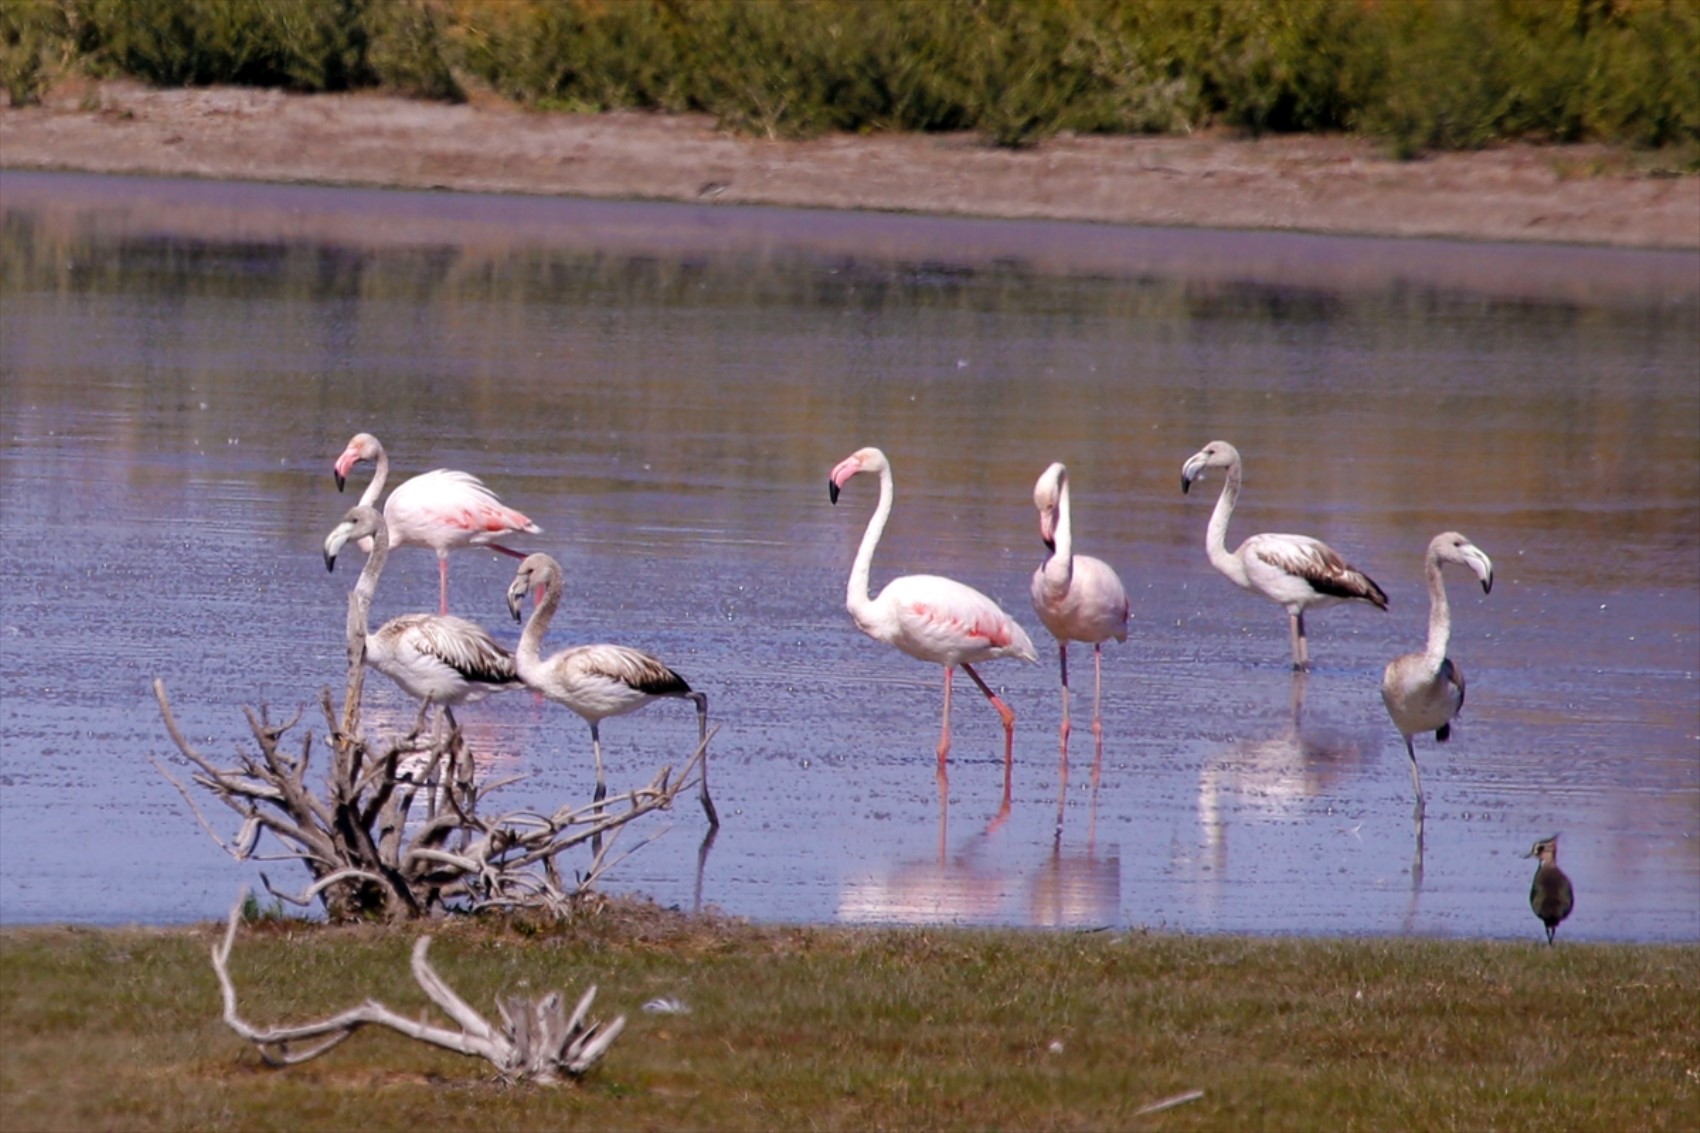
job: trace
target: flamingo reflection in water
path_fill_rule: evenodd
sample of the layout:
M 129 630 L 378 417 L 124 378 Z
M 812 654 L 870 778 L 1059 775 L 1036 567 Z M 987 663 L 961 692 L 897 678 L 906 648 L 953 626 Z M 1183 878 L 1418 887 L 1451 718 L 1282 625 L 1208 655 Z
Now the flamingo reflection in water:
M 1005 769 L 1003 797 L 993 827 L 1008 819 L 1012 804 L 1013 743 L 1014 713 L 974 670 L 974 663 L 1009 657 L 1034 662 L 1038 656 L 1027 633 L 990 598 L 965 584 L 935 575 L 906 575 L 891 580 L 876 598 L 868 594 L 872 558 L 892 509 L 895 486 L 889 460 L 880 449 L 866 446 L 839 462 L 829 474 L 829 499 L 835 505 L 845 484 L 858 473 L 873 472 L 879 477 L 879 501 L 861 540 L 848 581 L 846 606 L 858 628 L 871 637 L 891 645 L 910 656 L 944 666 L 942 725 L 937 752 L 937 774 L 942 808 L 948 805 L 947 761 L 951 742 L 950 717 L 953 674 L 958 665 L 970 676 L 1000 716 L 1005 733 Z
M 1090 841 L 1084 851 L 1076 853 L 1065 852 L 1059 839 L 1054 841 L 1051 856 L 1042 863 L 1034 877 L 1028 895 L 1027 923 L 1030 927 L 1079 929 L 1110 927 L 1121 923 L 1121 882 L 1119 849 L 1113 847 L 1103 854 L 1098 853 Z
M 1342 780 L 1367 769 L 1365 746 L 1355 735 L 1306 725 L 1303 718 L 1308 679 L 1300 673 L 1292 681 L 1289 710 L 1278 731 L 1264 739 L 1240 740 L 1203 764 L 1198 782 L 1197 809 L 1206 853 L 1213 873 L 1220 876 L 1227 866 L 1229 814 L 1276 820 L 1304 814 L 1317 799 L 1339 794 Z

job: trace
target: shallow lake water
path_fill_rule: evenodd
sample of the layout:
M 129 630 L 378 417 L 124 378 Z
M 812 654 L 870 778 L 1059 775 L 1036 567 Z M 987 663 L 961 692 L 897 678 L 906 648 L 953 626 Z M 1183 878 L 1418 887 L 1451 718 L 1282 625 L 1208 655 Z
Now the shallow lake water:
M 545 529 L 515 544 L 560 558 L 569 579 L 551 642 L 619 640 L 655 651 L 710 696 L 720 833 L 697 875 L 704 820 L 693 800 L 650 827 L 661 836 L 618 867 L 607 887 L 766 921 L 1152 927 L 1207 932 L 1537 937 L 1527 900 L 1531 842 L 1556 831 L 1579 901 L 1561 940 L 1700 940 L 1700 259 L 1693 255 L 224 184 L 6 173 L 0 184 L 0 921 L 171 922 L 218 916 L 259 871 L 222 855 L 152 761 L 182 772 L 149 691 L 161 677 L 191 738 L 214 755 L 246 743 L 245 704 L 323 732 L 316 697 L 341 685 L 348 564 L 326 573 L 319 548 L 366 475 L 338 495 L 330 465 L 353 432 L 376 432 L 403 477 L 438 466 L 471 470 Z M 829 505 L 827 471 L 864 444 L 886 449 L 898 498 L 873 574 L 944 573 L 983 589 L 1029 629 L 1042 659 L 981 668 L 1017 713 L 1012 816 L 994 827 L 1003 780 L 1001 727 L 970 681 L 957 680 L 948 798 L 934 784 L 943 672 L 860 635 L 843 609 L 845 577 L 878 491 L 861 476 Z M 1313 674 L 1294 685 L 1284 612 L 1216 574 L 1202 546 L 1220 476 L 1181 494 L 1181 462 L 1216 437 L 1241 448 L 1247 474 L 1229 545 L 1260 530 L 1321 536 L 1382 584 L 1392 608 L 1335 607 L 1309 617 Z M 1091 652 L 1070 651 L 1076 722 L 1066 789 L 1059 780 L 1057 655 L 1026 597 L 1042 552 L 1031 494 L 1038 473 L 1058 459 L 1070 467 L 1077 546 L 1118 569 L 1134 606 L 1128 643 L 1105 647 L 1102 774 L 1092 782 Z M 1417 741 L 1429 804 L 1418 871 L 1407 758 L 1377 694 L 1383 664 L 1422 643 L 1428 613 L 1421 558 L 1431 535 L 1458 528 L 1494 558 L 1494 592 L 1452 570 L 1453 656 L 1469 675 L 1469 703 L 1449 745 Z M 517 692 L 459 713 L 486 767 L 527 777 L 506 791 L 513 805 L 549 806 L 590 793 L 589 730 L 566 710 Z M 689 706 L 664 702 L 602 726 L 612 785 L 644 781 L 695 741 Z M 449 563 L 450 609 L 517 641 L 503 598 L 514 560 L 464 551 Z M 435 557 L 409 548 L 392 554 L 374 616 L 436 608 Z M 412 709 L 381 676 L 367 681 L 369 726 L 405 727 Z M 287 864 L 267 867 L 280 888 L 306 880 Z

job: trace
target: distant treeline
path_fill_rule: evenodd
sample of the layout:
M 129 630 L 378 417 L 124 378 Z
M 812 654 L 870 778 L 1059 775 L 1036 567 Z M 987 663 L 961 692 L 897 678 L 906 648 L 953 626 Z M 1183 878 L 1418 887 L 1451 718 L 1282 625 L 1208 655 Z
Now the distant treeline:
M 1001 145 L 1018 146 L 1058 133 L 1180 133 L 1221 126 L 1249 133 L 1343 131 L 1385 138 L 1398 153 L 1478 147 L 1502 140 L 1602 141 L 1648 147 L 1700 144 L 1700 0 L 0 0 L 0 73 L 14 103 L 28 103 L 65 70 L 132 77 L 163 86 L 231 83 L 316 91 L 380 88 L 432 99 L 461 99 L 472 83 L 541 109 L 598 110 L 625 108 L 705 112 L 731 127 L 778 136 L 808 136 L 830 131 L 980 131 Z

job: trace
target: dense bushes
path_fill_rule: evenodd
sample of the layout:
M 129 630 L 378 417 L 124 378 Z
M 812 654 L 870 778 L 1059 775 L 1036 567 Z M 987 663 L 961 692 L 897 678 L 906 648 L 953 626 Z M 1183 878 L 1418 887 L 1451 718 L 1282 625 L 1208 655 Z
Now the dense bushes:
M 167 85 L 233 82 L 315 91 L 378 86 L 433 98 L 461 97 L 459 74 L 537 108 L 703 110 L 734 127 L 780 136 L 804 136 L 832 130 L 980 130 L 1002 145 L 1021 145 L 1056 132 L 1179 132 L 1221 125 L 1249 132 L 1356 131 L 1386 138 L 1401 152 L 1476 147 L 1501 139 L 1602 140 L 1656 146 L 1700 140 L 1700 6 L 1692 0 L 0 0 L 0 67 L 15 102 L 28 101 L 44 69 L 58 60 Z

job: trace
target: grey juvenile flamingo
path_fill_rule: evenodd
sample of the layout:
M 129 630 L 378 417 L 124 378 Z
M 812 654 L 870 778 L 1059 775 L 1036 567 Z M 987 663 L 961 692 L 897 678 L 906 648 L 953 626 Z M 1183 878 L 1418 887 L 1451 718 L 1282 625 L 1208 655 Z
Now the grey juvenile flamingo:
M 651 653 L 618 644 L 591 644 L 572 647 L 543 658 L 541 644 L 564 593 L 561 565 L 548 554 L 535 553 L 523 559 L 507 592 L 507 604 L 516 622 L 520 620 L 523 600 L 528 590 L 536 589 L 539 595 L 515 653 L 519 676 L 529 687 L 580 715 L 590 725 L 596 776 L 595 801 L 600 802 L 606 793 L 598 723 L 603 719 L 636 711 L 657 698 L 681 698 L 695 702 L 699 727 L 699 746 L 707 743 L 707 698 Z M 720 825 L 709 792 L 705 749 L 700 784 L 699 798 L 712 827 Z
M 1208 524 L 1206 546 L 1210 563 L 1236 585 L 1262 595 L 1283 606 L 1289 615 L 1294 670 L 1305 671 L 1310 667 L 1304 615 L 1307 610 L 1356 599 L 1387 609 L 1387 596 L 1371 578 L 1348 563 L 1328 545 L 1310 536 L 1283 534 L 1257 534 L 1246 539 L 1232 554 L 1226 550 L 1226 530 L 1241 490 L 1242 464 L 1239 452 L 1227 441 L 1212 442 L 1184 462 L 1181 483 L 1183 494 L 1210 468 L 1225 469 L 1225 482 Z
M 513 657 L 480 626 L 455 616 L 414 613 L 398 616 L 371 632 L 368 627 L 371 603 L 389 551 L 387 526 L 375 508 L 356 504 L 324 540 L 324 559 L 328 570 L 334 569 L 337 554 L 349 540 L 371 540 L 368 558 L 350 598 L 349 619 L 351 641 L 364 640 L 364 663 L 388 677 L 411 698 L 442 706 L 452 727 L 454 720 L 451 706 L 481 699 L 488 694 L 522 687 Z
M 1438 743 L 1450 738 L 1451 722 L 1459 713 L 1465 700 L 1465 680 L 1461 670 L 1448 655 L 1452 619 L 1440 567 L 1447 562 L 1468 566 L 1478 576 L 1485 594 L 1491 591 L 1494 569 L 1488 556 L 1458 532 L 1446 532 L 1432 538 L 1424 560 L 1431 605 L 1426 650 L 1399 656 L 1385 667 L 1381 688 L 1383 702 L 1407 749 L 1416 797 L 1416 814 L 1420 820 L 1425 806 L 1413 741 L 1415 734 L 1433 730 Z

